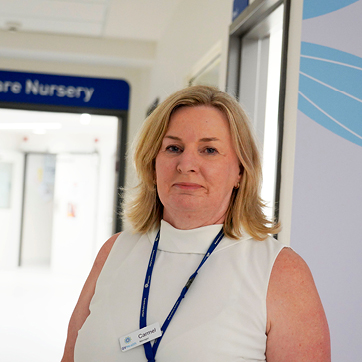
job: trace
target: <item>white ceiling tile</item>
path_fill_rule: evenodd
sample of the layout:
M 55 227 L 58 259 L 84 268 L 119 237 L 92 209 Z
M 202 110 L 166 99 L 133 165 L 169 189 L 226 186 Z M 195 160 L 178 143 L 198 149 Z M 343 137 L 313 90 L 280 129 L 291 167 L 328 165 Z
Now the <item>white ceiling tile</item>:
M 78 21 L 78 22 L 63 20 L 58 20 L 26 18 L 20 18 L 15 21 L 21 23 L 20 31 L 25 32 L 29 32 L 63 34 L 72 35 L 95 36 L 101 36 L 103 27 L 102 23 L 98 22 L 88 22 Z M 0 27 L 5 29 L 6 25 L 6 20 L 0 18 Z
M 178 5 L 183 0 L 0 0 L 0 29 L 9 29 L 9 23 L 20 23 L 19 31 L 32 32 L 41 32 L 53 34 L 59 34 L 99 36 L 122 39 L 132 39 L 157 41 L 161 36 L 169 20 L 172 16 Z
M 159 0 L 155 1 L 135 0 L 130 1 L 124 0 L 111 0 L 109 6 L 109 13 L 105 25 L 104 36 L 114 36 L 115 34 L 119 34 L 123 37 L 131 39 L 131 38 L 149 40 L 159 40 L 167 24 L 177 7 L 177 5 L 183 0 Z
M 18 18 L 53 19 L 63 20 L 66 19 L 76 21 L 76 20 L 91 21 L 101 21 L 104 17 L 106 8 L 104 4 L 97 4 L 77 3 L 65 1 L 53 1 L 49 0 L 45 1 L 38 0 L 34 1 L 12 0 L 15 4 L 8 5 L 7 3 L 2 7 L 1 12 L 2 17 L 9 17 L 9 19 L 14 16 Z

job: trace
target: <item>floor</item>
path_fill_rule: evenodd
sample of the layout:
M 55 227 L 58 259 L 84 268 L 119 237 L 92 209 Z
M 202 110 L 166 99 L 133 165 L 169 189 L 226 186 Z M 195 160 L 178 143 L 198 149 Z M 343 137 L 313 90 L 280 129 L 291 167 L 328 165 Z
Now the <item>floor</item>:
M 0 362 L 60 362 L 66 338 L 67 326 L 73 309 L 76 303 L 81 289 L 86 277 L 87 272 L 71 275 L 55 274 L 48 268 L 20 268 L 8 271 L 0 270 Z

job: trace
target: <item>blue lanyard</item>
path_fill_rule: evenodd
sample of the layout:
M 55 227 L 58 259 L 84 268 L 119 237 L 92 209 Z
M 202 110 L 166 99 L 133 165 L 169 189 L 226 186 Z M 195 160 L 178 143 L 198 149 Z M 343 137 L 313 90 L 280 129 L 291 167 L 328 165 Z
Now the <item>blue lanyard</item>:
M 222 228 L 211 244 L 209 248 L 195 272 L 191 275 L 168 316 L 161 327 L 162 335 L 157 339 L 156 339 L 152 347 L 150 342 L 145 343 L 144 346 L 145 354 L 148 362 L 155 362 L 155 356 L 161 340 L 169 324 L 180 304 L 182 300 L 185 296 L 192 283 L 196 277 L 198 272 L 203 265 L 215 249 L 223 237 L 224 235 Z M 144 286 L 140 316 L 140 329 L 141 329 L 147 326 L 147 308 L 152 274 L 157 252 L 160 235 L 160 231 L 158 231 L 153 246 L 146 274 Z

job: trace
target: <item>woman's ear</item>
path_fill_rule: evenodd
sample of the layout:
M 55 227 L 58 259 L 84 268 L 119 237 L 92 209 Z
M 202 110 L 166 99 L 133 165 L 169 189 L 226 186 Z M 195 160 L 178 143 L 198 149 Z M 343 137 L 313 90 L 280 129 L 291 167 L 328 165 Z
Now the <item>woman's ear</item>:
M 244 169 L 242 165 L 240 165 L 239 168 L 239 175 L 238 175 L 236 184 L 234 185 L 234 189 L 238 189 L 240 187 L 240 183 L 242 178 L 243 171 Z

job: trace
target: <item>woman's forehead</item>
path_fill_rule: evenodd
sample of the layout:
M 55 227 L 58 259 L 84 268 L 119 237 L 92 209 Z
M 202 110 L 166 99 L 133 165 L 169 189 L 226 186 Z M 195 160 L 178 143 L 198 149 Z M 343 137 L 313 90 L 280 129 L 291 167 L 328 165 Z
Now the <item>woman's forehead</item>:
M 196 133 L 199 135 L 203 135 L 202 138 L 218 138 L 218 135 L 226 136 L 230 135 L 230 128 L 228 120 L 224 113 L 217 108 L 212 106 L 194 106 L 192 107 L 186 106 L 178 109 L 172 114 L 166 133 L 166 136 L 172 136 L 177 137 L 178 135 L 173 133 L 180 133 L 189 134 Z

